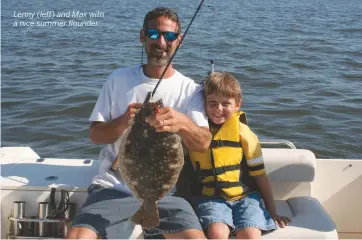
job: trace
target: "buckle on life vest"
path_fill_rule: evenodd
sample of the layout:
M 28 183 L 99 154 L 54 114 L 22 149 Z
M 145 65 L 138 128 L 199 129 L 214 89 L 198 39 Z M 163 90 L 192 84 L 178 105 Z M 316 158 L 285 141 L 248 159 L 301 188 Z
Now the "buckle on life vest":
M 219 147 L 223 146 L 222 141 L 220 140 L 212 140 L 211 145 L 213 147 Z

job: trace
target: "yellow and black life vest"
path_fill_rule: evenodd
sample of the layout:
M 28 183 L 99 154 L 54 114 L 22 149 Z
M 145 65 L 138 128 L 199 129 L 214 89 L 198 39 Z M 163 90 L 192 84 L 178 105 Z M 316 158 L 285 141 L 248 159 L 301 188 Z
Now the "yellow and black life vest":
M 224 123 L 218 131 L 213 137 L 209 150 L 204 153 L 190 151 L 189 156 L 195 169 L 201 184 L 201 189 L 202 195 L 209 196 L 220 196 L 231 201 L 237 200 L 249 193 L 256 190 L 256 184 L 254 179 L 248 173 L 245 156 L 240 138 L 239 122 L 247 124 L 245 112 L 239 111 L 234 113 L 232 117 Z

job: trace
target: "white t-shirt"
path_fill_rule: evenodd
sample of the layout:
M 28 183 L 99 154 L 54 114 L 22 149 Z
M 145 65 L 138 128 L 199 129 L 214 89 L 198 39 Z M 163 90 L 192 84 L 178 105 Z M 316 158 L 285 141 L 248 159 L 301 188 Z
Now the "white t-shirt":
M 151 79 L 144 75 L 142 65 L 117 69 L 109 76 L 102 89 L 89 121 L 94 121 L 107 122 L 122 115 L 126 111 L 129 104 L 138 102 L 141 103 L 145 100 L 147 93 L 153 90 L 159 79 Z M 202 88 L 192 80 L 175 70 L 175 73 L 169 78 L 163 79 L 153 97 L 156 100 L 162 98 L 164 106 L 171 107 L 177 111 L 185 114 L 189 117 L 199 126 L 208 127 L 208 123 L 204 108 L 204 102 L 202 94 Z M 115 188 L 126 193 L 132 194 L 129 189 L 122 179 L 119 173 L 114 173 L 109 170 L 118 152 L 120 137 L 115 143 L 106 145 L 101 151 L 99 156 L 100 164 L 99 173 L 93 178 L 93 184 L 97 184 L 109 188 Z

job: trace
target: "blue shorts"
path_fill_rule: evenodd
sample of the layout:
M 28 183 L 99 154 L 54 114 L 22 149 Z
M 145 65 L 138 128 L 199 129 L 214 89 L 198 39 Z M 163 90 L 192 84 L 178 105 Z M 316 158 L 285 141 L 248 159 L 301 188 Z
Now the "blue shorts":
M 91 185 L 88 190 L 89 194 L 85 202 L 77 215 L 72 222 L 72 227 L 86 227 L 92 230 L 103 238 L 114 239 L 129 238 L 135 225 L 129 219 L 140 207 L 139 201 L 133 197 L 116 190 L 104 188 L 97 185 Z M 145 238 L 157 238 L 165 234 L 171 234 L 184 231 L 188 229 L 194 229 L 203 230 L 194 211 L 189 203 L 181 197 L 167 195 L 158 202 L 158 206 L 160 218 L 160 226 L 148 230 L 144 230 L 144 234 Z
M 255 193 L 252 193 L 237 201 L 227 201 L 219 197 L 194 197 L 192 201 L 195 211 L 199 218 L 200 222 L 205 230 L 211 223 L 225 223 L 233 230 L 230 232 L 234 233 L 244 228 L 250 227 L 257 228 L 263 231 L 268 231 L 278 229 L 273 219 L 263 205 L 259 191 Z

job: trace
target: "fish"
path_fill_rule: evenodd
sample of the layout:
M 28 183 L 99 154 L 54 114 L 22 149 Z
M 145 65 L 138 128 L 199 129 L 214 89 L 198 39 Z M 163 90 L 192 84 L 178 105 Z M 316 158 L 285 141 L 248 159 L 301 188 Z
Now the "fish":
M 156 129 L 145 122 L 146 117 L 156 112 L 164 106 L 161 98 L 157 101 L 152 101 L 151 93 L 149 92 L 139 111 L 135 116 L 132 122 L 121 137 L 119 149 L 116 159 L 118 163 L 118 170 L 124 181 L 132 192 L 135 198 L 140 201 L 141 206 L 135 214 L 129 219 L 136 224 L 140 224 L 145 229 L 150 229 L 160 225 L 160 222 L 157 202 L 165 196 L 176 184 L 184 163 L 184 154 L 181 137 L 177 133 L 165 132 L 156 132 Z

